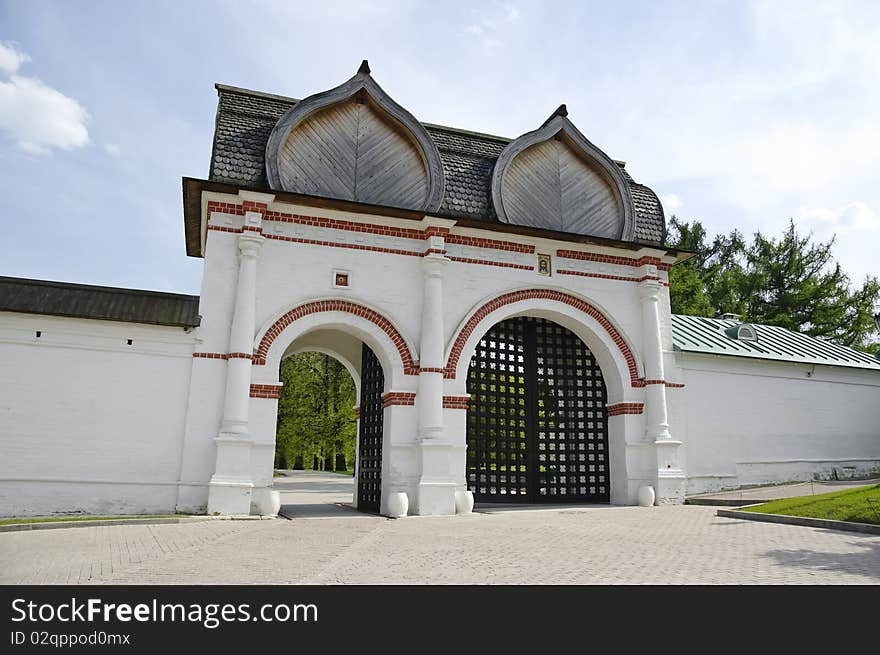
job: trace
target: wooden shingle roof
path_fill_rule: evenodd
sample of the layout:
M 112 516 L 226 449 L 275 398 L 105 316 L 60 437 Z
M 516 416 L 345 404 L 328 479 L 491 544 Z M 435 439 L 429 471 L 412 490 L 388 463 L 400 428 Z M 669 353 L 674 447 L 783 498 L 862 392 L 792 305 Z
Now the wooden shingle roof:
M 299 100 L 218 84 L 218 107 L 209 180 L 260 190 L 269 190 L 266 169 L 265 153 L 270 134 L 278 121 Z M 498 219 L 493 206 L 491 188 L 492 176 L 498 156 L 512 139 L 431 124 L 422 123 L 439 151 L 445 179 L 445 192 L 437 215 L 496 223 Z M 665 220 L 662 207 L 655 193 L 649 188 L 635 182 L 619 163 L 631 191 L 635 211 L 634 242 L 661 246 L 665 237 Z

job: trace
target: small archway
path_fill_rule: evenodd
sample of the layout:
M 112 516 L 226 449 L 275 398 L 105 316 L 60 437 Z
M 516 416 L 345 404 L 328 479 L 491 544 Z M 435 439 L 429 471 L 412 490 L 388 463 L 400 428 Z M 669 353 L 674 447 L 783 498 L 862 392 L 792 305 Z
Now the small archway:
M 548 319 L 532 316 L 518 316 L 495 323 L 481 338 L 470 360 L 467 377 L 469 400 L 467 423 L 467 484 L 478 502 L 557 503 L 561 502 L 606 503 L 610 500 L 610 469 L 608 435 L 607 394 L 602 371 L 588 346 L 572 331 Z
M 379 513 L 381 499 L 384 422 L 383 396 L 385 377 L 381 362 L 370 347 L 353 336 L 334 330 L 317 330 L 306 334 L 292 342 L 281 358 L 279 375 L 282 385 L 279 395 L 274 443 L 275 476 L 274 487 L 281 492 L 283 511 L 291 516 L 337 514 L 332 506 L 350 506 L 364 512 Z
M 379 512 L 383 485 L 383 461 L 387 456 L 388 427 L 385 420 L 387 391 L 406 389 L 418 379 L 411 374 L 414 360 L 409 343 L 387 318 L 365 305 L 348 301 L 333 300 L 310 302 L 279 313 L 267 321 L 256 337 L 252 383 L 258 387 L 277 385 L 282 360 L 298 352 L 321 352 L 339 361 L 356 382 L 358 415 L 354 481 L 351 505 L 366 512 Z M 251 401 L 251 420 L 255 441 L 252 458 L 253 478 L 257 487 L 272 486 L 278 402 Z

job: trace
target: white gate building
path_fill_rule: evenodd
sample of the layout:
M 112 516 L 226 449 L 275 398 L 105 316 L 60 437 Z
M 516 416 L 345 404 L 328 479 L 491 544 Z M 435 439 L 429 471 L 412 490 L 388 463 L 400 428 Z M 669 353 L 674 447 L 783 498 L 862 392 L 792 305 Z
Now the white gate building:
M 0 514 L 36 514 L 62 511 L 260 513 L 277 512 L 272 483 L 281 359 L 313 350 L 333 355 L 351 372 L 359 392 L 356 504 L 385 513 L 391 492 L 405 492 L 413 514 L 453 514 L 455 491 L 470 488 L 480 501 L 635 503 L 639 487 L 653 486 L 659 503 L 680 503 L 689 492 L 836 473 L 861 474 L 880 468 L 880 362 L 869 355 L 804 337 L 797 348 L 762 325 L 752 329 L 768 347 L 743 345 L 735 321 L 696 324 L 670 314 L 667 271 L 688 255 L 664 248 L 665 220 L 657 196 L 583 136 L 559 107 L 543 124 L 513 140 L 419 122 L 375 84 L 366 64 L 342 86 L 298 100 L 218 85 L 219 104 L 209 180 L 183 179 L 187 255 L 205 258 L 201 295 L 192 297 L 11 279 L 0 280 L 0 355 L 4 364 Z M 824 402 L 846 407 L 833 421 Z

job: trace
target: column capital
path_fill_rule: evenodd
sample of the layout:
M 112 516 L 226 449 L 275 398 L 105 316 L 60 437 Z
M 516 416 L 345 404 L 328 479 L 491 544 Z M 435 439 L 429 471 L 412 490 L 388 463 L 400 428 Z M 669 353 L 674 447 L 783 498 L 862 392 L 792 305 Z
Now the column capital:
M 426 278 L 442 278 L 444 275 L 445 267 L 450 261 L 448 258 L 441 254 L 437 253 L 429 253 L 423 257 L 423 271 Z
M 265 237 L 258 233 L 245 231 L 239 238 L 238 245 L 242 257 L 256 258 L 258 255 L 265 240 Z
M 639 282 L 638 284 L 640 300 L 644 301 L 658 301 L 663 286 L 659 280 L 653 279 L 647 279 Z

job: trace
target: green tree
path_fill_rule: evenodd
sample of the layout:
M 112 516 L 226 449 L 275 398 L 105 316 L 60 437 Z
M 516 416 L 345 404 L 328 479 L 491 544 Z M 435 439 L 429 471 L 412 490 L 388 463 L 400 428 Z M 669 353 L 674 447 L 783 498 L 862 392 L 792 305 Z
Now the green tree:
M 877 335 L 871 312 L 880 295 L 880 284 L 876 277 L 868 277 L 860 286 L 854 285 L 833 257 L 834 239 L 821 243 L 813 242 L 812 234 L 800 235 L 792 220 L 779 238 L 769 237 L 757 231 L 749 244 L 737 230 L 716 237 L 710 242 L 700 221 L 684 222 L 673 216 L 670 221 L 669 244 L 673 247 L 696 251 L 695 256 L 673 268 L 670 274 L 670 297 L 673 313 L 709 316 L 730 312 L 741 315 L 745 321 L 779 326 L 866 350 L 876 349 L 871 341 Z
M 283 386 L 279 401 L 275 459 L 275 468 L 293 468 L 298 460 L 310 468 L 317 457 L 320 467 L 329 461 L 332 465 L 341 454 L 346 466 L 354 465 L 354 457 L 356 424 L 353 409 L 356 402 L 355 386 L 350 374 L 336 359 L 320 353 L 306 352 L 286 358 L 281 364 L 281 379 Z

